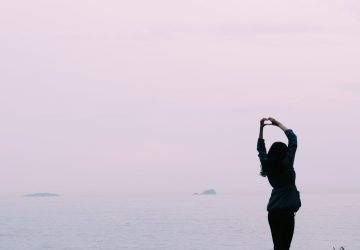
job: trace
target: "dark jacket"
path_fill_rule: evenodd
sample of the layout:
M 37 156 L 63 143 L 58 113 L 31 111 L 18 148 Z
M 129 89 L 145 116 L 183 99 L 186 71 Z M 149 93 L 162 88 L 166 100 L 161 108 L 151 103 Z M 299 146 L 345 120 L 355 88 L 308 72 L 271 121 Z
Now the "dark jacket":
M 291 129 L 287 129 L 285 133 L 288 139 L 288 148 L 287 153 L 282 163 L 283 170 L 280 175 L 272 176 L 267 176 L 270 184 L 273 188 L 269 202 L 267 208 L 268 211 L 285 210 L 291 210 L 296 211 L 300 208 L 301 204 L 300 195 L 296 187 L 295 182 L 296 174 L 293 166 L 297 147 L 297 137 Z M 264 139 L 258 138 L 257 149 L 259 158 L 262 165 L 267 159 L 267 153 Z

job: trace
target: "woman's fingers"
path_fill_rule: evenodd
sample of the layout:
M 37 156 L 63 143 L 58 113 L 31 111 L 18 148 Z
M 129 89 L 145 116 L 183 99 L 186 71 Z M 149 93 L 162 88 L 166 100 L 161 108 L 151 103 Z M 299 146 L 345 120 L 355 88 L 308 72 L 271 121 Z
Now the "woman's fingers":
M 261 127 L 263 127 L 267 125 L 271 125 L 268 123 L 264 123 L 269 119 L 267 118 L 262 118 L 260 122 Z
M 277 120 L 271 117 L 270 117 L 267 119 L 271 121 L 273 125 L 278 125 L 279 123 Z

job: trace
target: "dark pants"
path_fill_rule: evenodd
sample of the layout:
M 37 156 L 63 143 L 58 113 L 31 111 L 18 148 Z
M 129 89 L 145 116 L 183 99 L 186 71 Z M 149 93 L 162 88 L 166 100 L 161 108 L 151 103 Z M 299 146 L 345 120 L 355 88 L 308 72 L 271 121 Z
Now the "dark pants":
M 295 223 L 294 218 L 294 211 L 288 210 L 284 210 L 282 211 L 273 211 L 268 213 L 268 219 L 271 230 L 272 237 L 274 245 L 274 250 L 289 250 L 290 248 L 291 243 L 294 231 L 294 227 Z

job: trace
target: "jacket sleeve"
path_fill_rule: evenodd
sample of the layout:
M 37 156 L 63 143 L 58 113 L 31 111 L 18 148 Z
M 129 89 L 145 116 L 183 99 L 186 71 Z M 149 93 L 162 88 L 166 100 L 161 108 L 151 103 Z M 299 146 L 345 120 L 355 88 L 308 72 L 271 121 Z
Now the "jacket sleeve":
M 297 149 L 297 137 L 294 132 L 290 129 L 289 129 L 285 131 L 285 133 L 288 139 L 288 146 L 287 157 L 291 164 L 293 164 L 295 158 L 295 154 Z
M 267 157 L 267 153 L 264 139 L 259 138 L 257 144 L 257 148 L 259 160 L 260 160 L 260 161 L 262 165 L 264 161 L 265 161 Z

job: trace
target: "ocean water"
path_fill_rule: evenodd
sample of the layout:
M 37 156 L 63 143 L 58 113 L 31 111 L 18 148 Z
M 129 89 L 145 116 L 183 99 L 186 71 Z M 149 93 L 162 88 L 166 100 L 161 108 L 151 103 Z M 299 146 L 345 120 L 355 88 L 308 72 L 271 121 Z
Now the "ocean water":
M 266 209 L 267 195 L 218 195 L 212 196 L 179 195 L 171 196 L 87 196 L 26 198 L 20 197 L 0 197 L 0 250 L 38 250 L 47 249 L 86 250 L 98 249 L 110 250 L 114 249 L 125 250 L 238 250 L 242 249 L 265 250 L 272 250 L 272 244 Z M 305 250 L 339 249 L 342 245 L 347 250 L 360 250 L 360 194 L 302 194 L 303 206 L 296 215 L 296 227 L 291 249 Z

